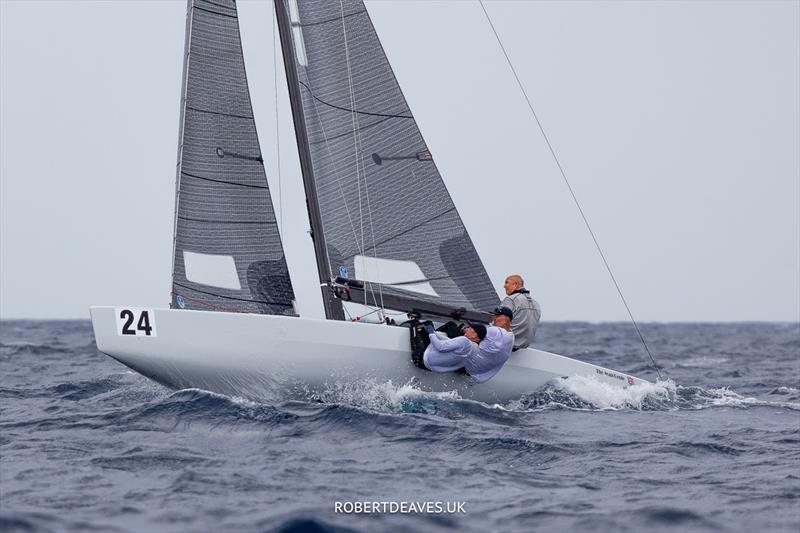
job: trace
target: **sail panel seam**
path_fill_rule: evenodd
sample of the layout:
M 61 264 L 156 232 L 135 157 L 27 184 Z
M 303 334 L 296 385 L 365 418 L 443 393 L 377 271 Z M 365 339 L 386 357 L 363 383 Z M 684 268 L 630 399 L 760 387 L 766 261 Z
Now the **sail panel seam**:
M 208 181 L 236 186 L 252 188 L 263 189 L 268 190 L 268 186 L 257 185 L 238 183 L 226 180 L 222 180 L 195 175 L 181 170 L 181 174 L 185 175 L 192 178 Z
M 389 118 L 394 118 L 413 119 L 414 117 L 410 115 L 405 115 L 391 114 L 371 112 L 359 111 L 332 104 L 325 101 L 315 95 L 309 86 L 302 81 L 298 80 L 299 84 L 307 89 L 312 97 L 316 100 L 329 107 L 350 113 L 356 113 L 373 116 L 377 116 Z
M 199 0 L 206 4 L 215 5 L 213 6 L 219 7 L 223 9 L 236 10 L 236 8 L 214 2 L 210 0 Z
M 250 120 L 254 120 L 254 117 L 245 115 L 235 114 L 203 109 L 188 105 L 187 104 L 186 108 L 197 112 L 227 116 L 237 118 L 241 118 Z
M 233 15 L 219 12 L 205 8 L 200 7 L 196 5 L 193 6 L 194 9 L 208 13 L 236 19 L 238 15 Z
M 304 23 L 297 22 L 292 24 L 294 26 L 306 27 L 324 24 L 332 22 L 337 22 L 344 18 L 348 18 L 354 16 L 367 13 L 366 9 L 354 12 L 338 17 L 316 21 Z
M 229 220 L 209 219 L 205 219 L 190 217 L 179 215 L 178 218 L 183 220 L 207 223 L 232 224 L 248 224 L 271 225 L 275 225 L 278 224 L 274 221 L 255 221 L 249 220 L 243 221 Z

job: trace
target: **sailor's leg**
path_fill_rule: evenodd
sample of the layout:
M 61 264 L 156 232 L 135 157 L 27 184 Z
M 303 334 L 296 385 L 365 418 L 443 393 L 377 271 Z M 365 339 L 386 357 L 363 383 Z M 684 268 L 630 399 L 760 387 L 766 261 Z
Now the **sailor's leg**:
M 428 370 L 424 363 L 424 353 L 430 342 L 428 335 L 424 328 L 424 323 L 410 328 L 411 336 L 411 353 L 412 361 L 417 367 Z

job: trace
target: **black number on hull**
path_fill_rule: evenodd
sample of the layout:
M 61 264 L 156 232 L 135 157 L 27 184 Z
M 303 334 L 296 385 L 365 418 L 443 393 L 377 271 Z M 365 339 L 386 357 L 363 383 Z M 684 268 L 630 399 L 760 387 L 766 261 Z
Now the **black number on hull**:
M 140 313 L 139 319 L 136 325 L 136 329 L 133 329 L 135 314 L 132 310 L 124 309 L 120 313 L 120 319 L 126 320 L 120 332 L 124 335 L 137 335 L 138 332 L 142 332 L 147 336 L 151 336 L 153 328 L 150 321 L 149 311 L 143 309 Z
M 140 318 L 137 324 L 137 329 L 140 331 L 144 331 L 147 336 L 151 336 L 152 327 L 150 326 L 149 315 L 148 311 L 142 311 Z
M 136 335 L 136 331 L 129 328 L 133 324 L 134 318 L 134 314 L 129 310 L 123 310 L 120 314 L 120 319 L 127 319 L 122 329 L 122 335 Z

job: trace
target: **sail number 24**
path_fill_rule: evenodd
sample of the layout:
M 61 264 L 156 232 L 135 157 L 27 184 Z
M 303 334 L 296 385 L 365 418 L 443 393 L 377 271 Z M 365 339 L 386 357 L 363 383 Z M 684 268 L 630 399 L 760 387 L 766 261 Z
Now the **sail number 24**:
M 155 316 L 151 309 L 135 308 L 118 308 L 115 310 L 117 330 L 117 334 L 121 336 L 133 336 L 152 337 L 156 336 Z

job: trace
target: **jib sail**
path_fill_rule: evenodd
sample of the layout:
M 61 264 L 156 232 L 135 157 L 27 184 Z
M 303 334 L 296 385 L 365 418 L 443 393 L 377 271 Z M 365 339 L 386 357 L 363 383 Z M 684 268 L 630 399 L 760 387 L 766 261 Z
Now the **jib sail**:
M 236 5 L 233 0 L 188 0 L 187 29 L 178 166 L 173 273 L 172 307 L 200 310 L 245 312 L 268 314 L 293 314 L 293 292 L 272 204 L 254 121 L 241 45 Z

